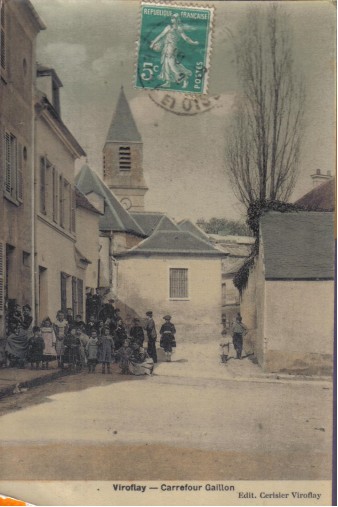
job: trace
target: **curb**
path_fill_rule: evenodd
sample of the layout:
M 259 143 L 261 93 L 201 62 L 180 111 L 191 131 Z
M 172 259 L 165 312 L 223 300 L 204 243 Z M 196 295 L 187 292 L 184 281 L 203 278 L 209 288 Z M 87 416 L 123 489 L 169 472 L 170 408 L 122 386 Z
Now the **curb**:
M 0 399 L 16 394 L 13 392 L 17 386 L 19 390 L 22 388 L 29 388 L 39 386 L 67 375 L 71 373 L 66 370 L 59 370 L 44 376 L 34 378 L 30 380 L 18 383 L 14 383 L 4 388 L 0 389 Z

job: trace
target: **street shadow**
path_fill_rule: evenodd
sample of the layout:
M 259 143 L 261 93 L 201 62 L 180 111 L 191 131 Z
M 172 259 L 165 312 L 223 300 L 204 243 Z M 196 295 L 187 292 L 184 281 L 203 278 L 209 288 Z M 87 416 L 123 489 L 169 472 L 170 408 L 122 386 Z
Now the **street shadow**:
M 102 374 L 101 368 L 97 367 L 95 374 L 89 373 L 85 370 L 79 373 L 65 370 L 63 375 L 55 380 L 28 388 L 19 393 L 1 398 L 0 417 L 4 415 L 28 408 L 34 405 L 39 405 L 45 403 L 53 403 L 51 397 L 55 395 L 82 391 L 97 387 L 108 387 L 114 384 L 125 382 L 143 382 L 149 376 L 122 375 L 120 371 L 119 365 L 115 363 L 111 367 L 111 374 Z

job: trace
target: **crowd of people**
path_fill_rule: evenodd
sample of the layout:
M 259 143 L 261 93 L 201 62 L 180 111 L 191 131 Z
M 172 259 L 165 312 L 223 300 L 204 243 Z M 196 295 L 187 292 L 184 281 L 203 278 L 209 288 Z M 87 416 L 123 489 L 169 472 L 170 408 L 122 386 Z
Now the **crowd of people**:
M 121 317 L 119 309 L 114 307 L 114 300 L 110 300 L 104 304 L 96 306 L 94 312 L 89 315 L 86 323 L 80 314 L 73 317 L 73 308 L 68 308 L 66 312 L 58 311 L 54 322 L 47 316 L 39 326 L 32 326 L 31 308 L 27 305 L 23 309 L 17 304 L 8 325 L 8 334 L 3 352 L 2 362 L 3 366 L 25 368 L 27 364 L 33 369 L 48 369 L 51 361 L 57 361 L 58 368 L 63 369 L 67 366 L 70 370 L 81 372 L 86 367 L 89 373 L 95 373 L 97 365 L 100 363 L 102 374 L 111 373 L 111 364 L 115 362 L 119 364 L 121 374 L 149 375 L 153 373 L 154 365 L 157 361 L 157 333 L 152 311 L 146 312 L 145 320 L 141 323 L 140 319 L 135 317 L 131 326 L 126 326 Z M 176 330 L 170 315 L 166 315 L 160 331 L 160 347 L 164 350 L 166 361 L 171 361 L 171 356 L 173 349 L 176 345 L 175 336 Z

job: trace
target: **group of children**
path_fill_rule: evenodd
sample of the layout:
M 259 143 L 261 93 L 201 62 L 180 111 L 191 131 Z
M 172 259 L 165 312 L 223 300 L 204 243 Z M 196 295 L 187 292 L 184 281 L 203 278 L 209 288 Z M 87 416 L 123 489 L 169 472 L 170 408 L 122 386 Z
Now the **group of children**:
M 103 305 L 98 316 L 91 315 L 85 324 L 80 314 L 73 318 L 72 309 L 67 309 L 66 315 L 62 310 L 58 311 L 54 323 L 47 317 L 40 326 L 33 327 L 31 337 L 19 321 L 7 340 L 6 351 L 10 366 L 24 367 L 25 362 L 29 362 L 32 368 L 48 369 L 50 361 L 57 360 L 59 368 L 63 368 L 66 363 L 70 368 L 80 372 L 87 365 L 89 373 L 95 373 L 96 367 L 99 362 L 102 367 L 102 374 L 111 373 L 111 364 L 115 362 L 119 363 L 122 374 L 151 375 L 157 359 L 156 341 L 157 335 L 152 312 L 148 311 L 146 315 L 146 322 L 143 328 L 138 318 L 134 318 L 132 326 L 127 330 L 121 318 L 119 309 L 115 308 L 111 300 Z M 171 359 L 172 346 L 176 346 L 174 335 L 176 331 L 174 325 L 170 322 L 171 316 L 164 316 L 166 322 L 161 329 L 161 339 L 160 346 L 164 348 L 167 361 Z M 146 332 L 147 349 L 143 348 Z

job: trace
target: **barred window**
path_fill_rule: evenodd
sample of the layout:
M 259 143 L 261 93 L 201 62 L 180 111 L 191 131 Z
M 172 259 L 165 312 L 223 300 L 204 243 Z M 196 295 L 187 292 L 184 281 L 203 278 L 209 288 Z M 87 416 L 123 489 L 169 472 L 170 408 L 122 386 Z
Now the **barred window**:
M 188 298 L 188 269 L 180 268 L 170 268 L 170 278 L 169 282 L 170 282 L 169 294 L 172 299 L 178 298 L 179 299 L 184 298 Z

